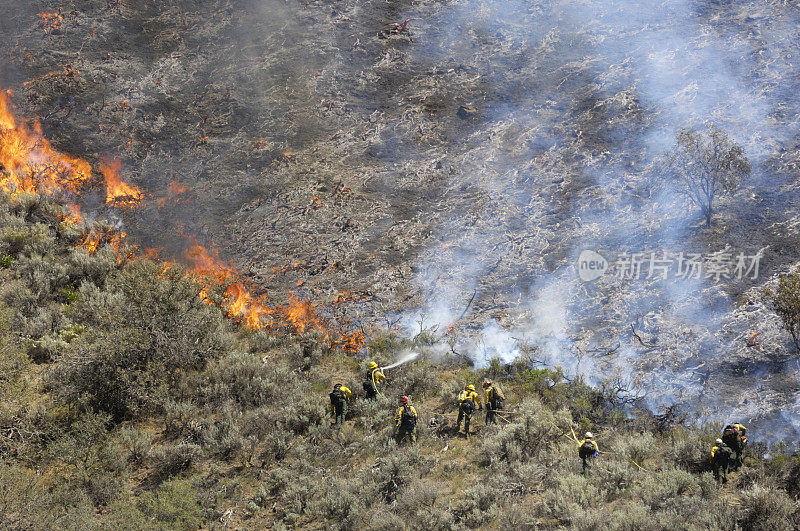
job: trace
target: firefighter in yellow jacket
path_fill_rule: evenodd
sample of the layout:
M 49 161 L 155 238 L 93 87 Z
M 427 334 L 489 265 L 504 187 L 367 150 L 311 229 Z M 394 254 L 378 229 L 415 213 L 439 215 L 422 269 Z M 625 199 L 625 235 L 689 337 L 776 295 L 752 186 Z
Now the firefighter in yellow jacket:
M 367 398 L 375 398 L 380 392 L 380 388 L 385 379 L 385 375 L 384 374 L 375 361 L 370 361 L 369 365 L 363 385 L 364 390 Z
M 591 460 L 597 457 L 599 450 L 598 444 L 595 441 L 591 432 L 586 432 L 584 440 L 578 443 L 578 452 L 579 456 L 582 460 L 582 468 L 584 477 L 588 475 Z
M 748 440 L 746 437 L 746 427 L 739 423 L 734 423 L 734 427 L 735 427 L 739 434 L 739 447 L 736 453 L 736 457 L 735 464 L 737 468 L 741 467 L 743 464 L 743 457 L 744 451 L 747 445 Z
M 477 407 L 478 410 L 482 409 L 482 405 L 479 396 L 476 391 L 475 386 L 470 384 L 465 387 L 458 397 L 459 411 L 457 423 L 457 431 L 460 431 L 460 426 L 463 418 L 464 422 L 464 430 L 465 436 L 469 437 L 469 433 L 471 417 Z
M 711 452 L 711 462 L 715 479 L 720 483 L 727 483 L 727 475 L 733 451 L 729 446 L 725 444 L 721 438 L 717 438 Z
M 504 408 L 504 404 L 505 398 L 502 392 L 496 384 L 492 384 L 491 380 L 486 379 L 483 384 L 484 394 L 484 402 L 486 406 L 486 424 L 497 424 L 497 411 L 502 411 Z
M 347 402 L 352 394 L 351 390 L 340 383 L 335 384 L 332 392 L 330 393 L 331 411 L 333 417 L 336 425 L 343 425 L 345 421 L 345 417 L 347 412 Z
M 395 417 L 395 423 L 397 431 L 396 436 L 397 443 L 400 444 L 408 437 L 413 445 L 416 441 L 416 427 L 418 416 L 416 410 L 407 396 L 401 397 L 401 406 L 397 411 Z

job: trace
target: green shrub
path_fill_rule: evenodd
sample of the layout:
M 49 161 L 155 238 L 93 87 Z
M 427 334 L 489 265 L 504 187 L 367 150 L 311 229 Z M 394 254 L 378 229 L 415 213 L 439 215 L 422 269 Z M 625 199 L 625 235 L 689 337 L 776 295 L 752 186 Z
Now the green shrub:
M 98 286 L 103 286 L 107 278 L 117 267 L 117 260 L 114 252 L 101 252 L 89 253 L 85 248 L 79 247 L 71 250 L 66 261 L 66 272 L 71 286 L 78 286 L 85 281 L 92 283 Z
M 117 531 L 130 531 L 128 530 L 143 531 L 152 529 L 153 523 L 139 508 L 133 495 L 130 492 L 121 493 L 111 502 L 103 513 L 101 523 L 101 528 Z
M 45 255 L 52 253 L 55 249 L 56 245 L 55 240 L 48 226 L 42 223 L 32 224 L 27 224 L 18 218 L 7 225 L 0 227 L 0 242 L 5 249 L 5 253 L 18 259 L 18 258 L 34 254 Z
M 599 484 L 604 492 L 607 500 L 612 501 L 620 497 L 632 486 L 637 475 L 637 470 L 633 469 L 625 463 L 611 462 L 605 462 L 601 465 L 605 473 L 601 473 L 597 476 Z
M 655 455 L 660 452 L 655 438 L 652 433 L 646 432 L 641 434 L 627 435 L 617 438 L 611 449 L 614 453 L 635 463 L 639 466 L 645 467 L 644 461 L 648 458 Z
M 276 413 L 276 419 L 280 429 L 287 429 L 292 431 L 296 435 L 302 435 L 306 434 L 311 426 L 323 424 L 328 415 L 328 405 L 330 404 L 325 401 L 327 397 L 321 397 L 315 396 L 302 386 L 294 390 L 296 397 L 293 401 L 281 406 Z
M 569 413 L 561 410 L 556 416 L 536 398 L 527 397 L 520 405 L 511 423 L 505 425 L 504 429 L 483 437 L 480 453 L 482 460 L 485 464 L 494 464 L 500 461 L 517 462 L 534 457 L 560 439 L 562 433 L 556 425 L 570 425 Z
M 471 487 L 464 489 L 455 499 L 451 510 L 457 522 L 461 522 L 471 528 L 477 527 L 482 525 L 488 521 L 490 517 L 488 513 L 493 506 L 503 502 L 503 497 L 495 486 L 479 483 Z
M 779 277 L 778 283 L 774 290 L 768 286 L 763 291 L 762 299 L 779 317 L 784 328 L 790 335 L 796 348 L 800 351 L 800 273 L 795 272 Z
M 88 493 L 93 502 L 97 506 L 105 506 L 114 499 L 122 488 L 122 480 L 119 476 L 106 473 L 101 473 L 95 472 L 89 477 L 87 487 Z
M 638 486 L 637 491 L 639 497 L 653 510 L 657 510 L 667 505 L 675 498 L 683 495 L 693 490 L 699 490 L 694 476 L 684 470 L 676 469 L 665 469 L 656 473 L 648 474 Z
M 208 430 L 203 435 L 203 447 L 208 448 L 211 453 L 219 456 L 224 459 L 229 459 L 241 451 L 244 445 L 244 438 L 241 434 L 236 417 L 242 417 L 236 414 L 230 408 L 226 408 L 222 414 L 222 418 L 214 422 Z
M 363 525 L 362 516 L 367 512 L 364 498 L 359 491 L 358 486 L 351 481 L 343 478 L 334 478 L 326 481 L 324 492 L 314 506 L 314 512 L 327 520 L 331 527 L 337 529 L 353 529 Z
M 798 515 L 798 503 L 790 500 L 785 492 L 770 488 L 754 485 L 753 487 L 742 492 L 742 514 L 739 524 L 743 529 L 762 530 L 795 530 L 800 522 L 800 515 Z
M 403 452 L 397 452 L 385 458 L 378 458 L 362 480 L 362 484 L 367 485 L 371 483 L 375 486 L 376 493 L 385 503 L 393 503 L 397 497 L 397 493 L 413 479 L 415 470 L 428 468 L 430 466 L 424 462 L 417 453 Z
M 397 400 L 402 394 L 422 399 L 440 394 L 441 386 L 436 371 L 428 360 L 423 360 L 411 362 L 386 371 L 387 379 L 384 394 L 391 399 Z
M 220 312 L 201 301 L 197 295 L 199 288 L 176 267 L 164 271 L 162 266 L 148 261 L 131 263 L 108 280 L 106 290 L 101 290 L 93 284 L 83 283 L 72 317 L 92 330 L 73 348 L 81 354 L 69 357 L 52 369 L 47 379 L 48 388 L 66 402 L 83 408 L 110 412 L 117 421 L 132 417 L 144 410 L 160 409 L 172 389 L 185 372 L 201 369 L 207 360 L 217 356 L 225 347 L 226 341 Z
M 202 450 L 200 446 L 192 443 L 183 443 L 176 445 L 161 445 L 151 452 L 151 459 L 155 476 L 161 480 L 169 478 L 191 467 L 194 463 L 198 461 L 202 455 Z
M 287 359 L 290 366 L 304 371 L 308 371 L 319 363 L 330 351 L 329 342 L 325 340 L 320 333 L 312 332 L 301 335 L 288 349 L 288 355 Z
M 542 497 L 542 501 L 550 515 L 565 524 L 570 523 L 575 516 L 588 508 L 593 508 L 597 506 L 602 498 L 599 489 L 585 477 L 569 473 L 556 476 L 553 487 L 545 491 Z
M 142 463 L 148 456 L 152 447 L 153 440 L 153 436 L 148 433 L 132 427 L 125 426 L 121 428 L 118 433 L 119 439 L 123 447 L 127 451 L 129 461 L 136 464 Z
M 285 393 L 287 388 L 293 388 L 296 378 L 285 363 L 264 363 L 259 357 L 246 353 L 233 353 L 217 361 L 210 363 L 204 373 L 205 379 L 201 385 L 201 395 L 206 403 L 217 405 L 231 400 L 242 409 L 265 406 L 276 397 Z
M 164 483 L 154 492 L 146 492 L 140 497 L 139 508 L 145 516 L 157 522 L 164 524 L 173 528 L 190 529 L 198 528 L 203 522 L 203 510 L 198 500 L 197 494 L 188 481 L 173 480 Z
M 55 359 L 69 347 L 68 343 L 59 337 L 53 337 L 48 335 L 37 339 L 31 339 L 26 342 L 28 355 L 32 361 L 39 364 L 48 363 Z
M 672 447 L 672 459 L 679 465 L 693 472 L 700 472 L 710 469 L 710 454 L 711 446 L 695 435 L 687 433 L 683 433 L 675 437 Z

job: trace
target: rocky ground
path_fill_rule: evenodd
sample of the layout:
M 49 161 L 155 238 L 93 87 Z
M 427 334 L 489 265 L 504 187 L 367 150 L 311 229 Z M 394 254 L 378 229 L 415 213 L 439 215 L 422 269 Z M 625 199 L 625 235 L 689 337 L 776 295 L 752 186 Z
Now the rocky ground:
M 191 234 L 206 245 L 213 243 L 273 299 L 294 290 L 354 324 L 410 330 L 455 325 L 448 347 L 485 363 L 492 355 L 509 359 L 523 350 L 547 364 L 560 364 L 596 382 L 610 381 L 645 396 L 654 409 L 680 401 L 715 419 L 740 419 L 786 439 L 797 439 L 800 416 L 797 357 L 758 295 L 763 285 L 798 262 L 797 167 L 798 9 L 789 2 L 575 2 L 428 1 L 382 3 L 351 0 L 300 3 L 269 1 L 9 1 L 0 22 L 0 82 L 14 92 L 19 116 L 41 116 L 44 133 L 58 148 L 96 162 L 103 154 L 122 158 L 124 177 L 150 194 L 144 207 L 122 214 L 95 207 L 96 216 L 121 216 L 131 238 L 179 257 Z M 666 185 L 662 170 L 677 129 L 713 122 L 743 146 L 754 170 L 737 195 L 720 202 L 711 227 Z M 597 250 L 613 263 L 623 252 L 711 253 L 727 249 L 733 255 L 763 253 L 758 277 L 740 280 L 622 279 L 609 274 L 592 283 L 581 283 L 572 265 L 583 249 Z

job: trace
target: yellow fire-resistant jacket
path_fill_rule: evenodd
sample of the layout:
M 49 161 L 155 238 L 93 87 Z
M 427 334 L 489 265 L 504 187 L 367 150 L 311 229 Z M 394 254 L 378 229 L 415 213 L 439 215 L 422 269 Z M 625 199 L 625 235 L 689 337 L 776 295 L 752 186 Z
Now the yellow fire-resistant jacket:
M 745 436 L 746 434 L 746 427 L 741 424 L 737 423 L 734 423 L 733 426 L 739 431 L 741 436 Z
M 484 403 L 488 405 L 493 396 L 495 396 L 505 401 L 505 397 L 500 389 L 497 386 L 493 385 L 484 390 Z
M 458 404 L 460 405 L 463 401 L 468 399 L 472 401 L 476 409 L 481 409 L 482 407 L 479 396 L 475 391 L 463 390 L 460 394 L 458 398 Z
M 352 391 L 348 388 L 344 386 L 340 386 L 340 390 L 344 393 L 346 401 L 347 399 L 348 401 L 352 393 Z M 331 405 L 331 411 L 334 415 L 336 414 L 335 407 L 332 403 Z
M 376 385 L 379 385 L 384 382 L 385 378 L 385 376 L 383 372 L 382 372 L 380 368 L 377 368 L 373 369 L 370 375 L 373 381 Z
M 403 413 L 406 406 L 401 406 L 397 411 L 396 415 L 395 416 L 395 422 L 396 426 L 399 426 L 400 424 Z M 418 418 L 418 415 L 414 406 L 408 406 L 411 414 Z

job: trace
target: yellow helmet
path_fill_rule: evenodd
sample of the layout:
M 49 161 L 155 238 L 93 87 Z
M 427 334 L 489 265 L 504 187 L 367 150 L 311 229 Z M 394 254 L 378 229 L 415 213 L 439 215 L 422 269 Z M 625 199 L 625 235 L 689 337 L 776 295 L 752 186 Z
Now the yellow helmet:
M 474 391 L 476 390 L 475 386 L 470 384 L 471 385 L 466 386 L 466 389 L 470 391 Z
M 376 362 L 372 361 L 369 364 L 369 369 L 374 369 L 378 367 L 378 364 Z

